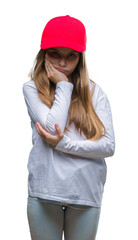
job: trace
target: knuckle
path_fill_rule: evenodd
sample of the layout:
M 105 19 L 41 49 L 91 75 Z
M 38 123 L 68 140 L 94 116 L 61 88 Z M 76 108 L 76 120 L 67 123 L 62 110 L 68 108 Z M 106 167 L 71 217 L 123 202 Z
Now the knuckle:
M 61 139 L 64 137 L 64 134 L 61 134 L 59 135 Z

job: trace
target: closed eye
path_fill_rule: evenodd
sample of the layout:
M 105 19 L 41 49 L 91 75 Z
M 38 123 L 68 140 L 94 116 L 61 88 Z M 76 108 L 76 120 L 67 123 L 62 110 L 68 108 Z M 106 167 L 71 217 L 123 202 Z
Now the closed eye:
M 70 53 L 68 56 L 68 59 L 71 60 L 72 60 L 78 57 L 78 55 L 74 53 Z
M 51 57 L 55 58 L 59 58 L 60 56 L 60 54 L 59 53 L 55 51 L 52 51 L 48 52 L 47 50 L 48 55 Z

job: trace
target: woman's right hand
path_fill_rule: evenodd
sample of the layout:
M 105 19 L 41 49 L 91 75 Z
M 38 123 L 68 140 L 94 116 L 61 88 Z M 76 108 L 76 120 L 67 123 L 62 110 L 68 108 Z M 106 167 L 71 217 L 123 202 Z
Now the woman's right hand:
M 47 74 L 48 78 L 54 83 L 56 84 L 57 83 L 61 81 L 68 81 L 69 83 L 69 80 L 64 73 L 61 72 L 54 68 L 54 66 L 50 62 L 49 60 L 45 58 L 45 67 Z

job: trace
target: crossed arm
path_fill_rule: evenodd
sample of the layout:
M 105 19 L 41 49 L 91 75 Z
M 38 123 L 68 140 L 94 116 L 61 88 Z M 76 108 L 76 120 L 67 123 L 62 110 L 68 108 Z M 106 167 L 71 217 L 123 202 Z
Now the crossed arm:
M 98 140 L 94 141 L 89 140 L 75 141 L 72 140 L 63 133 L 65 128 L 71 97 L 73 86 L 73 84 L 68 82 L 64 81 L 57 83 L 56 87 L 55 98 L 52 108 L 50 109 L 44 104 L 43 104 L 38 95 L 36 87 L 33 84 L 29 85 L 24 85 L 23 90 L 24 95 L 26 102 L 29 114 L 31 118 L 35 123 L 39 122 L 37 129 L 38 133 L 43 137 L 44 137 L 46 141 L 54 146 L 56 150 L 82 157 L 84 157 L 92 159 L 108 157 L 113 155 L 115 150 L 115 140 L 112 119 L 110 104 L 106 95 L 100 87 L 98 94 L 96 108 L 95 110 L 101 120 L 105 126 L 106 130 L 106 135 Z M 56 127 L 55 123 L 59 123 L 59 128 Z

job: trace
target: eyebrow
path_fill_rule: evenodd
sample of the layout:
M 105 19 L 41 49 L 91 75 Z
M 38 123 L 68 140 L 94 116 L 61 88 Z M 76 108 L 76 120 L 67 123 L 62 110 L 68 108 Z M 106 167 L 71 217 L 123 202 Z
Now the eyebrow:
M 55 48 L 51 48 L 51 50 L 57 50 L 55 51 L 61 52 L 59 50 Z M 68 53 L 76 52 L 74 53 L 80 53 L 74 50 L 72 50 Z

